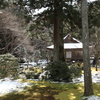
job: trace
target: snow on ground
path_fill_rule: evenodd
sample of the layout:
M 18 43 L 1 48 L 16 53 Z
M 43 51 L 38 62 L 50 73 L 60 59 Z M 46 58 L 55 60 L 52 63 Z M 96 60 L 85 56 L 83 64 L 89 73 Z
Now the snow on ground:
M 100 97 L 93 95 L 94 96 L 84 97 L 81 99 L 85 100 L 100 100 Z
M 24 87 L 31 85 L 30 83 L 25 82 L 23 83 L 18 80 L 20 79 L 15 80 L 11 80 L 8 78 L 4 78 L 6 79 L 1 79 L 0 82 L 0 96 L 1 96 L 14 91 L 22 91 Z M 95 83 L 100 83 L 100 71 L 96 71 L 92 73 L 92 81 Z M 85 100 L 87 99 L 88 100 L 100 100 L 100 97 L 93 95 L 94 96 L 84 97 L 81 99 Z M 84 75 L 82 74 L 83 75 L 79 78 L 73 79 L 73 83 L 82 82 L 84 82 Z
M 100 71 L 96 71 L 92 73 L 92 82 L 95 83 L 99 83 L 100 85 Z M 100 97 L 93 95 L 94 96 L 84 97 L 83 96 L 82 100 L 100 100 Z M 84 82 L 84 75 L 82 74 L 83 75 L 79 78 L 73 79 L 74 84 L 75 83 L 80 82 Z
M 18 80 L 12 80 L 8 78 L 4 78 L 6 79 L 1 79 L 0 82 L 0 96 L 1 96 L 14 91 L 22 91 L 24 87 L 29 86 L 31 84 L 27 82 L 22 83 Z
M 92 82 L 95 83 L 100 83 L 100 71 L 96 71 L 92 73 Z M 75 83 L 80 82 L 84 82 L 84 75 L 82 74 L 83 75 L 79 78 L 77 78 L 73 79 L 74 84 Z

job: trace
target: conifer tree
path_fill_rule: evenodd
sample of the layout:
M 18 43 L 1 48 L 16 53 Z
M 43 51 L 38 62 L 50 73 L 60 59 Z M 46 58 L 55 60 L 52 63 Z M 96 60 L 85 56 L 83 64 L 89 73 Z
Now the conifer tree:
M 46 8 L 46 10 L 45 10 L 40 14 L 36 15 L 36 19 L 38 24 L 42 21 L 40 20 L 44 20 L 44 23 L 46 19 L 47 23 L 48 23 L 54 26 L 53 38 L 54 46 L 54 54 L 53 61 L 65 61 L 64 55 L 64 51 L 63 38 L 64 37 L 63 32 L 63 22 L 65 21 L 70 24 L 71 28 L 74 28 L 76 26 L 81 27 L 80 20 L 81 18 L 76 17 L 77 13 L 79 16 L 79 12 L 75 9 L 74 10 L 74 6 L 71 3 L 73 2 L 69 0 L 28 0 L 28 3 L 27 1 L 19 0 L 18 2 L 21 6 L 27 4 L 31 10 L 32 9 L 34 11 L 36 9 Z M 76 19 L 73 21 L 72 23 L 72 19 Z

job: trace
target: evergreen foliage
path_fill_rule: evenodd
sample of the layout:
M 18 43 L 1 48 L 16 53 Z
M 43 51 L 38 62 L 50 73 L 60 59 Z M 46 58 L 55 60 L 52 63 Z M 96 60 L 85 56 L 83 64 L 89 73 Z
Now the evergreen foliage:
M 100 1 L 96 1 L 88 4 L 89 8 L 88 12 L 89 11 L 88 13 L 89 17 L 88 15 L 89 19 L 89 27 L 92 28 L 95 26 L 100 27 Z
M 55 81 L 66 81 L 67 82 L 71 81 L 71 77 L 70 70 L 68 67 L 68 65 L 64 62 L 60 62 L 57 61 L 53 62 L 49 64 L 48 63 L 47 69 L 50 73 L 49 78 L 50 80 Z
M 0 78 L 10 77 L 13 78 L 11 77 L 16 78 L 18 74 L 18 59 L 12 55 L 8 53 L 6 54 L 0 55 Z
M 72 78 L 76 78 L 81 77 L 81 73 L 82 71 L 81 67 L 77 67 L 77 65 L 75 64 L 71 64 L 70 67 L 70 73 Z
M 49 63 L 47 67 L 48 72 L 50 72 L 49 79 L 55 81 L 67 81 L 67 82 L 72 80 L 70 79 L 81 77 L 82 68 L 76 65 L 78 64 L 74 63 L 76 64 L 68 64 L 64 62 L 60 62 L 56 61 L 56 62 Z
M 4 0 L 0 0 L 0 9 L 4 9 L 7 5 L 8 7 L 8 2 L 7 2 Z
M 19 0 L 18 2 L 20 6 L 22 6 L 26 4 L 33 12 L 37 9 L 46 8 L 42 13 L 36 14 L 35 14 L 33 18 L 36 18 L 35 22 L 37 19 L 37 24 L 40 25 L 41 21 L 44 21 L 44 24 L 47 24 L 48 21 L 49 25 L 54 23 L 54 17 L 55 17 L 54 13 L 55 9 L 59 11 L 60 12 L 58 17 L 64 19 L 62 20 L 67 22 L 65 23 L 69 23 L 71 27 L 71 30 L 77 26 L 80 28 L 81 28 L 81 20 L 80 11 L 79 13 L 78 9 L 76 5 L 73 6 L 72 4 L 72 0 L 58 0 L 59 3 L 56 4 L 54 0 L 38 0 L 40 1 L 36 0 L 31 0 L 25 1 Z M 27 13 L 29 13 L 28 11 Z M 61 9 L 62 8 L 64 9 Z

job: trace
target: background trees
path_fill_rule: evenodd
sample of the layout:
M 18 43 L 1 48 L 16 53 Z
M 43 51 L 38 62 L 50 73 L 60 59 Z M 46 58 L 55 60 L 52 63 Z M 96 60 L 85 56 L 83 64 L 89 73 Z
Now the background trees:
M 100 54 L 100 48 L 99 50 L 100 46 L 99 47 L 100 41 L 99 43 L 100 39 L 99 41 L 100 37 L 100 34 L 99 36 L 100 28 L 100 18 L 99 20 L 100 14 L 100 10 L 99 5 L 100 7 L 100 1 L 96 1 L 92 3 L 89 3 L 89 23 L 90 27 L 89 25 L 90 31 L 90 43 L 92 46 L 92 51 L 91 49 L 92 54 L 91 52 L 92 56 L 94 56 L 96 60 L 96 71 L 97 69 L 97 65 L 99 65 L 99 60 L 100 56 L 99 52 Z
M 8 2 L 5 0 L 0 0 L 0 9 L 3 9 L 8 6 Z
M 28 41 L 29 36 L 28 38 L 29 33 L 28 35 L 25 35 L 26 30 L 24 28 L 17 17 L 13 14 L 12 13 L 10 8 L 8 8 L 4 10 L 0 10 L 2 13 L 0 15 L 0 54 L 11 53 L 19 57 L 22 53 L 21 52 L 23 52 L 24 54 L 25 55 L 25 49 L 24 52 L 20 50 L 23 50 L 20 48 L 26 48 L 27 51 L 31 52 L 33 51 L 32 47 L 33 48 L 30 44 L 29 39 Z

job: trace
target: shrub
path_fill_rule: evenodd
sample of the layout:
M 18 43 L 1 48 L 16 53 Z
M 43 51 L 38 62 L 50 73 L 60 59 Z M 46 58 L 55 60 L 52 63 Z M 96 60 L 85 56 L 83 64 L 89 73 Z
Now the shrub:
M 49 79 L 55 81 L 68 81 L 66 82 L 71 81 L 71 78 L 70 71 L 67 64 L 64 62 L 60 62 L 56 61 L 56 62 L 49 63 L 47 67 L 47 70 L 50 72 Z
M 70 73 L 72 78 L 76 78 L 81 76 L 81 74 L 82 68 L 76 65 L 77 64 L 74 64 L 70 65 L 69 69 L 70 67 Z
M 38 78 L 40 74 L 41 72 L 42 74 L 42 69 L 40 68 L 36 68 L 32 69 L 31 67 L 31 69 L 29 68 L 23 71 L 23 72 L 25 75 L 27 79 L 38 79 Z
M 33 75 L 34 79 L 38 79 L 40 74 L 41 73 L 36 73 Z
M 26 79 L 32 79 L 33 78 L 33 74 L 35 73 L 32 72 L 27 72 L 26 74 L 25 72 Z
M 18 59 L 12 55 L 8 53 L 6 54 L 0 55 L 0 78 L 10 77 L 14 77 L 13 78 L 17 77 L 18 73 Z

